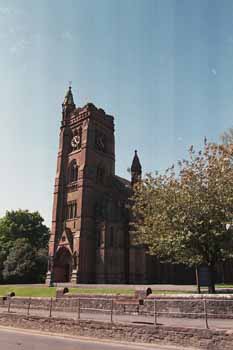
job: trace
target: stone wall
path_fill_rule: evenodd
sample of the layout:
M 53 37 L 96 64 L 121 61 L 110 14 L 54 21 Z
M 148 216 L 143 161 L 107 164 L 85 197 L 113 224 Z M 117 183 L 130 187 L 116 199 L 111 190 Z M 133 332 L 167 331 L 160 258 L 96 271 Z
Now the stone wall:
M 233 318 L 233 295 L 199 295 L 195 294 L 177 295 L 158 295 L 158 296 L 151 294 L 146 300 L 144 308 L 141 312 L 151 312 L 151 306 L 152 300 L 156 302 L 156 307 L 157 311 L 165 315 L 168 313 L 170 317 L 186 317 L 191 318 L 204 317 L 205 311 L 205 307 L 208 314 L 208 318 Z
M 233 318 L 233 296 L 208 296 L 192 295 L 185 296 L 177 295 L 173 296 L 157 295 L 152 295 L 145 299 L 144 300 L 144 305 L 130 304 L 132 300 L 136 301 L 132 296 L 126 295 L 117 296 L 113 295 L 106 295 L 101 297 L 97 295 L 85 295 L 81 294 L 73 296 L 65 294 L 64 298 L 53 298 L 52 303 L 52 309 L 56 311 L 61 311 L 78 310 L 78 302 L 84 313 L 85 309 L 89 309 L 88 312 L 98 312 L 94 309 L 110 311 L 111 307 L 111 301 L 114 300 L 113 306 L 115 314 L 129 314 L 137 312 L 139 309 L 139 313 L 143 315 L 154 315 L 154 301 L 155 299 L 157 313 L 164 316 L 174 317 L 203 318 L 204 316 L 204 300 L 206 300 L 206 305 L 208 314 L 208 318 Z M 11 307 L 23 308 L 27 308 L 29 303 L 31 308 L 49 310 L 51 303 L 51 298 L 33 298 L 13 297 L 11 300 Z M 9 300 L 10 299 L 1 301 L 0 305 L 7 307 Z
M 68 319 L 48 318 L 11 314 L 0 314 L 0 325 L 18 327 L 26 329 L 35 329 L 38 331 L 44 331 L 80 336 L 103 338 L 103 333 L 105 339 L 112 339 L 122 341 L 141 342 L 155 344 L 170 344 L 209 350 L 232 350 L 233 338 L 233 331 L 200 329 L 175 327 L 144 325 L 130 325 L 91 321 L 77 321 Z

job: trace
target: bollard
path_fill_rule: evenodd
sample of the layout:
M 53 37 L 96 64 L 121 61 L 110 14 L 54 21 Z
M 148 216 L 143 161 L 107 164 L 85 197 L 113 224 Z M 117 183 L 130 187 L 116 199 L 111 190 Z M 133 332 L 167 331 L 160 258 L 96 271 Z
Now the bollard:
M 154 325 L 157 325 L 157 310 L 156 299 L 154 299 Z
M 205 322 L 205 326 L 208 330 L 209 326 L 208 323 L 208 319 L 207 306 L 206 299 L 203 300 L 204 304 L 204 312 Z
M 12 298 L 8 298 L 8 313 L 10 313 L 11 299 Z
M 53 299 L 51 296 L 50 304 L 49 313 L 49 317 L 52 317 L 52 307 Z
M 111 299 L 111 304 L 110 317 L 110 321 L 112 324 L 113 320 L 113 299 Z
M 27 311 L 27 316 L 29 316 L 31 303 L 31 298 L 29 298 L 29 301 Z

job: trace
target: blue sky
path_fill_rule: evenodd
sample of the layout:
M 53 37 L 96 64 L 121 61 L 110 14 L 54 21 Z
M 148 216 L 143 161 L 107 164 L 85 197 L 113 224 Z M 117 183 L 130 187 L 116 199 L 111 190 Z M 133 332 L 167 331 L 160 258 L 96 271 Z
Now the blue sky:
M 127 168 L 131 165 L 134 149 L 138 149 L 144 172 L 164 169 L 180 158 L 187 156 L 187 150 L 190 144 L 200 146 L 204 137 L 216 141 L 222 132 L 233 125 L 233 0 L 65 0 L 17 0 L 0 0 L 0 99 L 1 103 L 0 154 L 0 216 L 7 210 L 20 208 L 40 211 L 49 226 L 51 221 L 52 198 L 62 101 L 71 79 L 76 106 L 81 106 L 88 102 L 92 102 L 115 116 L 116 136 L 116 168 L 119 175 L 128 177 Z

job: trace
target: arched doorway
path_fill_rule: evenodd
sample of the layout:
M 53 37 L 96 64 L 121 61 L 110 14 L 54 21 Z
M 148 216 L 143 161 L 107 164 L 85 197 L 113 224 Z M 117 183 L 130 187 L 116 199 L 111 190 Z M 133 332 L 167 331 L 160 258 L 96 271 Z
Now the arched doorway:
M 69 282 L 70 280 L 71 275 L 72 271 L 72 256 L 70 252 L 67 248 L 63 247 L 62 246 L 57 252 L 54 259 L 54 282 Z

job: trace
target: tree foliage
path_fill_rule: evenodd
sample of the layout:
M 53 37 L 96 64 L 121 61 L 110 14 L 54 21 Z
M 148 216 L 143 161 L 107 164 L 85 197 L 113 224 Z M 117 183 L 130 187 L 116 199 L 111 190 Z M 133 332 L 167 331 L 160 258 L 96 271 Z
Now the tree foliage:
M 26 283 L 31 280 L 33 280 L 33 276 L 36 269 L 35 258 L 35 249 L 33 249 L 30 243 L 25 238 L 21 238 L 16 240 L 13 244 L 9 251 L 7 258 L 4 263 L 3 276 L 9 283 Z
M 197 153 L 191 146 L 189 153 L 189 160 L 178 161 L 177 172 L 173 166 L 162 175 L 149 175 L 135 188 L 133 202 L 133 212 L 136 220 L 133 225 L 136 241 L 145 244 L 151 254 L 155 254 L 163 260 L 185 264 L 189 266 L 197 266 L 204 265 L 209 266 L 211 291 L 214 291 L 213 270 L 216 264 L 233 256 L 233 237 L 232 230 L 227 229 L 229 224 L 233 223 L 233 165 L 232 161 L 233 149 L 232 145 L 223 145 L 209 144 L 205 141 L 203 149 Z
M 232 127 L 230 128 L 226 131 L 220 135 L 220 138 L 223 144 L 228 145 L 233 144 L 233 129 Z
M 47 264 L 47 250 L 49 235 L 49 229 L 43 223 L 43 219 L 38 212 L 30 212 L 26 210 L 19 210 L 15 211 L 7 211 L 4 217 L 0 218 L 0 280 L 10 283 L 17 283 L 42 282 L 45 275 Z

